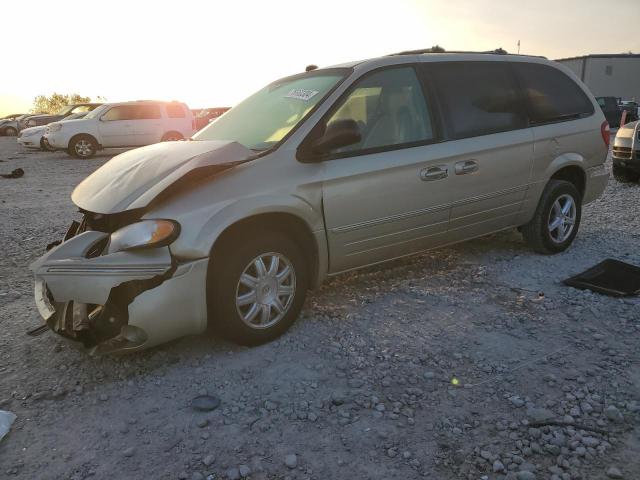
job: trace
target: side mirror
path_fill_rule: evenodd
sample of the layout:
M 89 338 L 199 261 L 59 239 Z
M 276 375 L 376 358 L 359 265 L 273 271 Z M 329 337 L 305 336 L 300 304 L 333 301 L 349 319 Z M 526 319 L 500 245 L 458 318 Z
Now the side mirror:
M 337 148 L 348 146 L 360 142 L 362 137 L 357 122 L 351 119 L 344 119 L 335 121 L 327 125 L 324 134 L 313 143 L 311 149 L 314 154 L 319 155 L 326 154 Z

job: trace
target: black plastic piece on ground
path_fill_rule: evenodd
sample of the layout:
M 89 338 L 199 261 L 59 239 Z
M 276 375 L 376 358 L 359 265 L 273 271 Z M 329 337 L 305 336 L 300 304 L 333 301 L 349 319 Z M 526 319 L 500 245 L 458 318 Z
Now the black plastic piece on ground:
M 24 175 L 24 171 L 22 168 L 18 168 L 7 174 L 0 174 L 0 178 L 1 177 L 9 179 L 13 179 L 22 177 Z
M 33 336 L 37 336 L 49 330 L 49 328 L 47 324 L 46 324 L 39 326 L 28 331 L 26 335 Z
M 602 262 L 587 270 L 577 275 L 563 281 L 564 284 L 575 288 L 584 289 L 588 289 L 596 292 L 618 297 L 636 295 L 640 294 L 640 267 L 616 260 L 612 259 L 607 259 Z
M 196 397 L 192 400 L 191 405 L 194 409 L 201 411 L 210 411 L 214 410 L 219 407 L 221 402 L 219 398 L 213 396 L 207 395 L 201 395 Z

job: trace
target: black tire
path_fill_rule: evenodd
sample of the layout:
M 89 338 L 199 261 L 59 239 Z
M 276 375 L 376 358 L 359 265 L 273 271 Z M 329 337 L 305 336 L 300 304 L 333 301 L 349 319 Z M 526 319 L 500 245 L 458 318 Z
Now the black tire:
M 578 231 L 580 223 L 582 202 L 582 197 L 574 184 L 566 181 L 552 179 L 547 184 L 542 194 L 533 219 L 527 224 L 522 227 L 522 234 L 526 242 L 535 252 L 543 254 L 553 254 L 561 252 L 567 249 L 573 241 Z M 567 195 L 573 198 L 575 209 L 575 216 L 573 227 L 567 237 L 562 241 L 557 241 L 552 234 L 550 230 L 550 225 L 552 210 L 556 201 L 560 199 L 566 200 Z
M 296 242 L 284 234 L 274 231 L 261 231 L 245 235 L 240 243 L 237 238 L 224 240 L 216 249 L 212 257 L 207 280 L 207 297 L 209 324 L 212 328 L 230 340 L 243 345 L 258 345 L 272 340 L 283 334 L 297 319 L 304 303 L 309 282 L 307 263 L 301 249 Z M 283 256 L 290 264 L 294 273 L 294 283 L 293 296 L 279 321 L 268 327 L 249 326 L 242 319 L 238 310 L 246 307 L 236 307 L 236 296 L 241 293 L 240 277 L 258 256 L 276 253 Z M 264 291 L 263 286 L 256 286 L 254 291 Z M 269 309 L 269 315 L 273 314 L 277 318 L 277 311 Z M 259 302 L 255 301 L 260 309 Z M 247 309 L 252 309 L 248 304 Z
M 6 136 L 16 136 L 17 134 L 18 133 L 16 128 L 9 126 L 4 128 L 3 133 Z
M 640 174 L 630 169 L 614 164 L 613 167 L 613 175 L 616 180 L 621 183 L 627 183 L 638 182 L 640 179 Z
M 183 135 L 178 132 L 172 131 L 164 134 L 161 140 L 162 142 L 169 141 L 177 141 L 182 140 L 184 139 Z
M 68 153 L 76 158 L 87 159 L 93 157 L 96 153 L 98 149 L 97 143 L 93 137 L 89 135 L 77 135 L 70 140 L 68 149 Z

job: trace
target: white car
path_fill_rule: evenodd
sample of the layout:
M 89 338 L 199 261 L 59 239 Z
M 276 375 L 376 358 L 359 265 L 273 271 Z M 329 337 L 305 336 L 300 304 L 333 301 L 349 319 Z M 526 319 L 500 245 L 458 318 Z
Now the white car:
M 105 104 L 90 112 L 82 119 L 51 123 L 47 127 L 43 142 L 49 147 L 56 150 L 66 150 L 70 155 L 82 158 L 90 158 L 99 150 L 106 148 L 135 147 L 157 143 L 161 141 L 174 141 L 190 137 L 195 132 L 195 121 L 192 113 L 185 103 L 176 102 L 143 101 Z
M 19 144 L 27 148 L 46 150 L 52 150 L 44 140 L 44 135 L 46 131 L 47 125 L 43 125 L 39 126 L 31 127 L 21 130 L 17 140 Z M 87 115 L 88 112 L 81 112 L 70 115 L 60 122 L 65 122 L 69 120 L 82 118 Z

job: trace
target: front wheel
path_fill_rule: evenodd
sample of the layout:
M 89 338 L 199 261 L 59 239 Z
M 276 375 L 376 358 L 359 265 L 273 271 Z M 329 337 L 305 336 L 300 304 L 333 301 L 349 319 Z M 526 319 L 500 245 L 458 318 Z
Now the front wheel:
M 576 187 L 570 182 L 559 180 L 550 180 L 543 192 L 533 218 L 530 222 L 522 227 L 522 234 L 527 244 L 536 252 L 546 254 L 552 254 L 564 251 L 571 245 L 578 231 L 581 217 L 581 196 Z
M 616 180 L 621 183 L 628 183 L 637 182 L 640 178 L 640 174 L 630 169 L 617 165 L 613 165 L 613 175 Z
M 305 258 L 297 244 L 284 234 L 266 231 L 256 235 L 249 235 L 241 242 L 224 242 L 214 253 L 208 277 L 208 306 L 210 322 L 226 337 L 240 344 L 247 345 L 257 345 L 273 340 L 282 334 L 294 323 L 302 308 L 308 286 L 308 273 Z
M 85 159 L 91 158 L 96 154 L 97 150 L 97 145 L 94 139 L 87 135 L 80 135 L 75 137 L 70 141 L 68 150 L 70 154 L 78 158 Z

